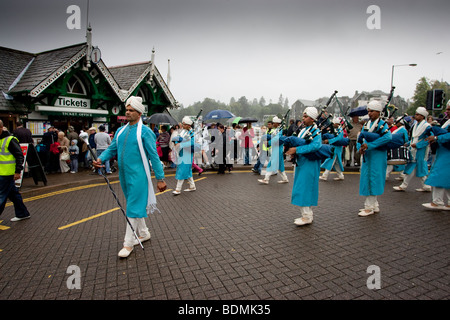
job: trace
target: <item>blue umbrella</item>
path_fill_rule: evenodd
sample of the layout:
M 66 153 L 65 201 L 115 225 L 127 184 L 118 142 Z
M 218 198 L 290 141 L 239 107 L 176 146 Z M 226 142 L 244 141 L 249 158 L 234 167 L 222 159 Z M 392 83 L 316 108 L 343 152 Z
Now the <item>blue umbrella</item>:
M 220 110 L 214 110 L 210 112 L 204 117 L 204 121 L 207 122 L 217 122 L 224 119 L 234 118 L 235 116 L 234 114 L 227 110 L 222 110 L 218 109 Z
M 367 106 L 361 106 L 356 108 L 355 108 L 350 111 L 348 115 L 349 117 L 358 116 L 363 116 L 368 114 Z

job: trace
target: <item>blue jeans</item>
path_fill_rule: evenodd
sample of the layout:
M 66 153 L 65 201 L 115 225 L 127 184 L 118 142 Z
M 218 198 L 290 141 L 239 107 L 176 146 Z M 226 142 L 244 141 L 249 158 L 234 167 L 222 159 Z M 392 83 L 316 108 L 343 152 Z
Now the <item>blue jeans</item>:
M 23 218 L 31 215 L 30 214 L 27 209 L 23 202 L 22 196 L 20 195 L 19 191 L 15 185 L 14 176 L 0 176 L 0 214 L 3 212 L 6 205 L 8 197 L 14 205 L 15 212 L 15 216 L 19 218 Z
M 108 160 L 104 162 L 106 171 L 106 173 L 111 173 L 110 165 L 110 161 Z M 97 149 L 97 157 L 98 157 L 105 151 L 107 150 L 105 149 Z M 101 173 L 101 169 L 98 169 L 98 173 L 100 174 Z

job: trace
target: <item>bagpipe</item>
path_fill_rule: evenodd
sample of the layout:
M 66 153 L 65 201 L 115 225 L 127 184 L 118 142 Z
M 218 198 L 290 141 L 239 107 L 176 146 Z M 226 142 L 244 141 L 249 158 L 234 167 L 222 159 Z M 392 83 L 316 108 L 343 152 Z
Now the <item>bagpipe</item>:
M 284 136 L 280 137 L 280 143 L 283 143 L 287 148 L 296 147 L 302 146 L 310 143 L 316 136 L 320 134 L 321 131 L 316 127 L 317 129 L 315 133 L 311 135 L 311 130 L 315 126 L 311 126 L 307 133 L 305 134 L 303 138 L 298 137 L 293 135 L 288 137 Z M 319 150 L 310 153 L 302 154 L 309 160 L 323 160 L 328 158 L 332 156 L 333 152 L 331 146 L 327 144 L 322 144 Z
M 288 116 L 290 112 L 290 109 L 288 109 L 288 110 L 284 116 L 281 120 L 282 120 L 279 126 L 276 128 L 275 133 L 276 134 L 277 134 L 281 131 L 285 129 L 287 121 Z
M 331 143 L 332 146 L 340 147 L 342 146 L 344 147 L 349 145 L 349 138 L 342 138 L 335 142 Z M 332 133 L 324 133 L 326 134 L 322 134 L 322 140 L 330 140 L 336 137 L 336 135 Z
M 394 115 L 398 108 L 394 106 L 396 105 L 391 105 L 391 100 L 392 100 L 395 88 L 395 86 L 392 86 L 386 103 L 380 115 L 383 119 L 387 119 Z
M 389 128 L 383 129 L 385 123 L 383 120 L 383 126 L 380 126 L 380 121 L 382 121 L 379 117 L 376 126 L 377 126 L 373 132 L 368 132 L 369 128 L 367 126 L 367 122 L 365 125 L 359 135 L 357 141 L 358 143 L 363 144 L 365 139 L 368 142 L 372 142 L 383 136 L 389 132 Z M 380 147 L 377 148 L 386 150 L 389 149 L 394 149 L 391 147 L 396 145 L 391 145 L 392 141 Z M 400 144 L 403 145 L 404 143 Z M 400 146 L 395 147 L 397 148 Z

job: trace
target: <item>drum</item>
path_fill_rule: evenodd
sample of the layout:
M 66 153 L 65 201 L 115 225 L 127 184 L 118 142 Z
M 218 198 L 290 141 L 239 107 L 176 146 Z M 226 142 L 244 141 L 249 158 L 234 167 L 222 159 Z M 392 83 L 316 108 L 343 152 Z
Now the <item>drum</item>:
M 400 147 L 395 149 L 392 149 L 388 150 L 387 160 L 387 164 L 390 165 L 402 165 L 406 164 L 409 160 L 409 151 L 407 147 L 403 146 Z

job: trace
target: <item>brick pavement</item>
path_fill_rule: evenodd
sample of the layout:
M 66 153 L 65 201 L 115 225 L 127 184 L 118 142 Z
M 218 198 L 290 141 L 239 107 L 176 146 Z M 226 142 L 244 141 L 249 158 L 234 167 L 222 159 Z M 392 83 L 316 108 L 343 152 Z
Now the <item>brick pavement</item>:
M 161 213 L 151 216 L 148 223 L 153 236 L 142 251 L 138 246 L 128 259 L 118 259 L 117 254 L 122 245 L 125 223 L 119 210 L 63 230 L 57 230 L 62 226 L 117 207 L 106 186 L 88 188 L 27 202 L 33 215 L 31 219 L 15 223 L 9 222 L 14 210 L 9 206 L 0 217 L 1 225 L 11 227 L 0 232 L 0 299 L 123 300 L 127 299 L 158 300 L 264 300 L 384 299 L 407 300 L 450 299 L 449 255 L 450 213 L 423 210 L 419 204 L 430 201 L 430 195 L 414 192 L 418 182 L 414 180 L 406 194 L 390 191 L 395 183 L 392 178 L 387 182 L 385 194 L 379 198 L 381 213 L 368 217 L 357 217 L 364 200 L 358 196 L 358 173 L 348 171 L 343 182 L 320 182 L 319 206 L 314 208 L 314 224 L 297 228 L 292 221 L 299 216 L 298 209 L 290 204 L 291 183 L 279 186 L 273 178 L 268 186 L 256 184 L 257 176 L 245 171 L 237 171 L 227 175 L 203 174 L 197 182 L 197 191 L 175 197 L 169 192 L 156 196 Z M 366 284 L 370 275 L 366 269 L 372 265 L 378 266 L 381 273 L 381 290 L 369 290 Z M 68 276 L 67 269 L 72 264 L 81 269 L 81 289 L 67 289 Z M 37 191 L 24 185 L 24 198 L 34 196 Z M 81 186 L 99 182 L 83 176 Z M 124 204 L 118 182 L 112 184 Z M 166 178 L 171 189 L 175 184 L 174 176 Z M 42 189 L 52 192 L 51 185 Z M 111 175 L 111 182 L 118 179 Z

